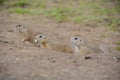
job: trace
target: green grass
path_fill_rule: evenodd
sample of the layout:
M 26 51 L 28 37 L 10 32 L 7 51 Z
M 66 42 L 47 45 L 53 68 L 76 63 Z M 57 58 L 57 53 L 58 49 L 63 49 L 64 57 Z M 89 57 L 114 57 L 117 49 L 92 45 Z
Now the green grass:
M 14 6 L 17 6 L 22 7 L 28 4 L 27 3 L 25 0 L 23 1 L 19 1 L 15 3 L 14 2 Z
M 54 19 L 57 21 L 68 21 L 76 23 L 85 24 L 89 23 L 94 24 L 94 23 L 99 24 L 99 22 L 102 22 L 105 18 L 110 19 L 111 19 L 111 22 L 106 24 L 109 26 L 112 30 L 116 30 L 120 31 L 120 18 L 115 16 L 119 14 L 120 10 L 120 6 L 116 4 L 115 6 L 112 6 L 108 4 L 112 4 L 112 2 L 108 0 L 88 0 L 90 1 L 84 0 L 75 0 L 77 1 L 71 0 L 65 1 L 63 0 L 55 2 L 54 0 L 11 0 L 11 1 L 9 0 L 8 5 L 14 6 L 10 8 L 9 11 L 21 14 L 33 14 L 37 15 L 40 14 L 45 15 Z M 109 7 L 106 7 L 107 4 L 107 6 L 109 5 Z M 23 7 L 26 6 L 28 7 Z
M 14 12 L 20 14 L 24 14 L 37 15 L 42 13 L 42 9 L 41 11 L 37 9 L 32 9 L 20 8 L 13 8 L 8 10 L 11 12 Z
M 117 45 L 116 50 L 120 51 L 120 46 L 118 46 Z
M 31 14 L 32 12 L 28 9 L 18 8 L 14 8 L 16 9 L 11 9 L 11 11 L 16 13 L 23 14 Z
M 116 42 L 115 43 L 115 44 L 120 45 L 120 41 Z
M 5 0 L 0 0 L 0 4 L 3 4 Z
M 63 8 L 57 7 L 59 8 L 52 8 L 47 11 L 44 12 L 46 16 L 50 16 L 54 18 L 56 20 L 61 22 L 62 21 L 67 21 L 68 19 L 67 20 L 68 14 L 67 13 L 69 12 L 69 8 Z
M 120 41 L 114 43 L 118 46 L 115 48 L 115 49 L 119 51 L 120 51 Z
M 87 16 L 83 15 L 81 16 L 77 16 L 73 17 L 73 21 L 76 23 L 84 23 L 85 24 L 93 22 L 98 22 L 100 18 L 98 16 L 92 15 L 85 15 Z
M 117 31 L 115 30 L 120 31 L 120 18 L 113 18 L 111 19 L 112 21 L 109 25 L 112 30 Z

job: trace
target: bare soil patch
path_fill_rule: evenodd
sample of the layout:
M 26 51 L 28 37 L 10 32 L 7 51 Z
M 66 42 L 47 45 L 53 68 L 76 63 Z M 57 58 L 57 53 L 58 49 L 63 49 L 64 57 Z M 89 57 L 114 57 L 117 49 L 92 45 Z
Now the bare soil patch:
M 120 80 L 120 61 L 116 62 L 111 58 L 115 56 L 120 58 L 120 53 L 116 50 L 114 49 L 116 45 L 113 43 L 120 39 L 119 33 L 111 31 L 107 28 L 103 26 L 96 27 L 90 26 L 81 25 L 68 22 L 64 23 L 59 23 L 50 19 L 40 15 L 36 16 L 25 15 L 20 15 L 12 13 L 4 12 L 0 12 L 0 80 Z M 94 45 L 97 47 L 101 47 L 103 48 L 105 52 L 100 59 L 96 58 L 93 58 L 88 60 L 84 60 L 74 54 L 65 53 L 53 51 L 52 50 L 42 49 L 35 47 L 31 44 L 27 42 L 24 45 L 21 40 L 21 36 L 17 33 L 16 28 L 15 29 L 16 24 L 22 24 L 32 28 L 37 31 L 39 31 L 48 36 L 49 36 L 49 38 L 55 42 L 64 43 L 70 44 L 70 38 L 73 36 L 77 36 L 75 35 L 82 37 L 90 46 Z

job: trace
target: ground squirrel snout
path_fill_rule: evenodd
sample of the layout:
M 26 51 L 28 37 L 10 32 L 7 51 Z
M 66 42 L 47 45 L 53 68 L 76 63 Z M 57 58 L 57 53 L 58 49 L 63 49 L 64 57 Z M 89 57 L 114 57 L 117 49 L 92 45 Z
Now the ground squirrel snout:
M 34 37 L 39 33 L 34 31 L 28 27 L 24 25 L 18 24 L 20 25 L 16 25 L 16 27 L 18 31 L 22 37 L 22 42 L 29 41 L 27 42 L 33 43 Z
M 47 36 L 39 34 L 39 35 L 36 36 L 34 41 L 36 46 L 43 48 L 47 48 L 50 49 L 61 52 L 73 53 L 71 46 L 64 44 L 60 43 L 62 44 L 58 43 L 54 43 L 56 42 L 49 40 L 49 38 Z

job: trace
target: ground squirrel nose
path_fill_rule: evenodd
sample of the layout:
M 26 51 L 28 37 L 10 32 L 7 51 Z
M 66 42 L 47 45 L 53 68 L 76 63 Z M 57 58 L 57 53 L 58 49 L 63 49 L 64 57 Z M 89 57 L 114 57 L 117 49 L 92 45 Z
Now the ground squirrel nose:
M 35 43 L 38 43 L 38 40 L 35 40 Z

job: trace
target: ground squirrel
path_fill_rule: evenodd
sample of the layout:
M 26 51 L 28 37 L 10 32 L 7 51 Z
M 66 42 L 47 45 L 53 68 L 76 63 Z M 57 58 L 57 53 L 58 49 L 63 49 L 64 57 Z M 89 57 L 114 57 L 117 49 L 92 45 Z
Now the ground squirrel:
M 33 41 L 34 37 L 39 33 L 37 32 L 36 32 L 26 26 L 22 25 L 17 25 L 16 27 L 19 32 L 22 36 L 23 37 L 22 42 L 28 41 L 29 42 L 33 43 Z
M 77 37 L 72 37 L 71 40 L 72 50 L 73 48 L 74 53 L 78 54 L 82 56 L 86 59 L 87 58 L 91 58 L 90 53 L 99 53 L 101 50 L 98 48 L 93 48 L 85 44 L 83 40 L 81 38 Z
M 71 53 L 73 53 L 71 46 L 64 44 L 57 43 L 53 42 L 50 41 L 47 36 L 39 34 L 39 35 L 36 36 L 34 41 L 36 46 L 43 48 L 46 48 L 51 49 L 57 51 Z

